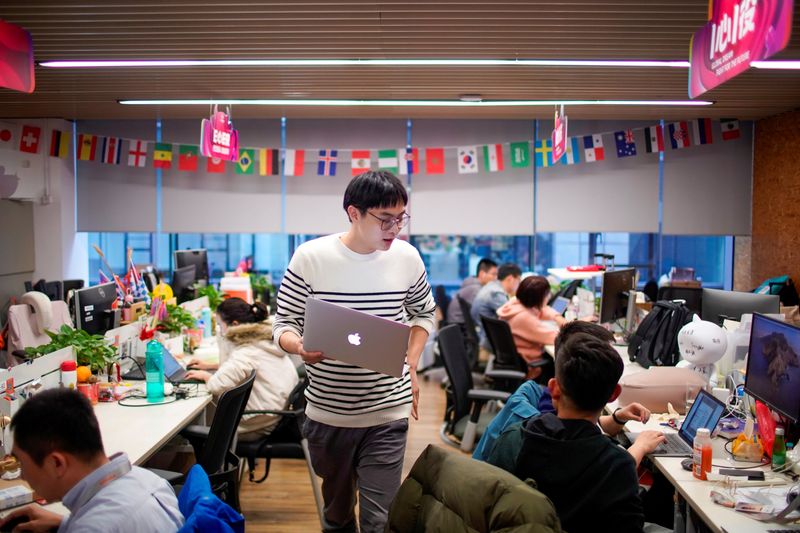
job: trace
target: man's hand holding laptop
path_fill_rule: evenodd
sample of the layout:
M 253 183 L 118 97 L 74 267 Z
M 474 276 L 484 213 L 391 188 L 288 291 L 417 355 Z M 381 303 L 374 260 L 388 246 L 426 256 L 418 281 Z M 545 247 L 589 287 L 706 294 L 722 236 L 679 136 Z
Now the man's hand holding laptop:
M 303 348 L 303 341 L 301 337 L 290 331 L 286 331 L 281 336 L 279 340 L 281 347 L 288 352 L 296 354 L 300 356 L 306 364 L 315 364 L 320 362 L 326 358 L 321 351 L 315 351 L 311 352 L 307 351 Z

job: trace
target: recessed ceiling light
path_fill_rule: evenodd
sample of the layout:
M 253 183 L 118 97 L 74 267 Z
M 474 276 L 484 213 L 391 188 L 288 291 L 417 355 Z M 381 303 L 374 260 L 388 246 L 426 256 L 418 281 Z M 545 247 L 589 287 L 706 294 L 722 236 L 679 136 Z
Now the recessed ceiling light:
M 481 95 L 477 94 L 463 94 L 459 96 L 459 100 L 463 102 L 481 102 L 483 99 Z
M 125 105 L 161 105 L 165 106 L 208 105 L 216 104 L 225 105 L 284 106 L 362 106 L 385 107 L 528 107 L 561 105 L 578 106 L 649 106 L 654 107 L 677 106 L 693 107 L 713 105 L 712 101 L 697 100 L 665 101 L 655 100 L 491 100 L 472 101 L 450 100 L 357 100 L 335 99 L 179 99 L 177 100 L 119 100 L 118 103 Z

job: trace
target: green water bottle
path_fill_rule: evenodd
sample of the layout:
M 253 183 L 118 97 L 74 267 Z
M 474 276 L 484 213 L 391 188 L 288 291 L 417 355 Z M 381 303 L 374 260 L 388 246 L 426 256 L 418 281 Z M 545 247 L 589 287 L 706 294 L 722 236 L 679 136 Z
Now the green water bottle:
M 157 341 L 151 340 L 147 345 L 145 357 L 146 393 L 147 401 L 155 403 L 164 401 L 164 374 L 163 351 L 161 344 Z
M 786 462 L 786 453 L 785 432 L 783 428 L 778 427 L 775 431 L 775 437 L 772 449 L 772 466 L 773 470 L 783 469 Z

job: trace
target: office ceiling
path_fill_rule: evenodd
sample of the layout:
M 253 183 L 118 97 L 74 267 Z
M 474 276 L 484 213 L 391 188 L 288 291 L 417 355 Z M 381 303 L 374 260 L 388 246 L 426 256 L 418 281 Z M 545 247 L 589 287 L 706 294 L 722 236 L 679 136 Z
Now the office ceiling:
M 524 1 L 469 1 L 432 2 L 416 0 L 389 2 L 276 1 L 100 0 L 2 0 L 0 17 L 32 32 L 36 61 L 78 59 L 275 59 L 336 58 L 642 59 L 687 60 L 691 35 L 706 22 L 708 0 Z M 208 114 L 208 106 L 175 107 L 125 106 L 116 103 L 121 99 L 267 98 L 272 99 L 456 99 L 463 94 L 478 94 L 488 100 L 610 99 L 687 100 L 688 69 L 665 68 L 575 67 L 219 67 L 165 68 L 50 69 L 36 66 L 36 91 L 30 95 L 0 89 L 0 117 L 122 118 L 196 118 Z M 800 107 L 800 71 L 751 70 L 701 97 L 716 104 L 702 108 L 634 107 L 570 107 L 566 112 L 574 119 L 627 119 L 717 117 L 760 118 Z M 553 108 L 303 107 L 236 107 L 234 117 L 278 117 L 551 118 Z M 796 6 L 791 43 L 775 59 L 800 59 L 800 17 Z

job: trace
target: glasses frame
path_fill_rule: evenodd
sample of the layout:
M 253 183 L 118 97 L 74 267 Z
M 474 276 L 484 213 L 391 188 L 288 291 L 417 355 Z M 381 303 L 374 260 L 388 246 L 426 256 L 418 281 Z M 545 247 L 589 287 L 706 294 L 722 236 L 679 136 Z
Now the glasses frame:
M 367 213 L 372 216 L 380 222 L 382 231 L 387 231 L 391 230 L 396 225 L 398 230 L 399 230 L 406 226 L 408 222 L 411 217 L 408 213 L 404 212 L 398 217 L 393 217 L 389 219 L 385 219 L 378 216 L 367 210 Z

